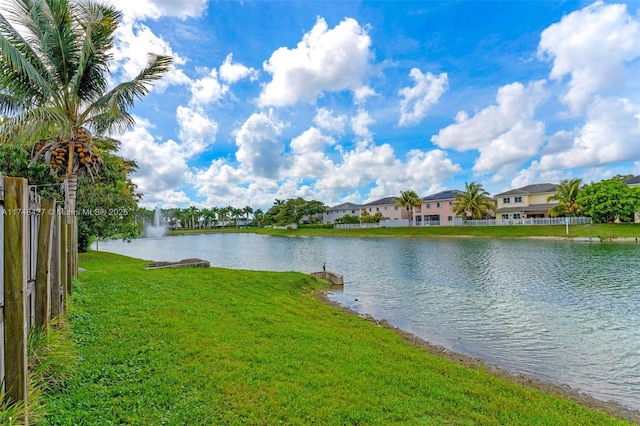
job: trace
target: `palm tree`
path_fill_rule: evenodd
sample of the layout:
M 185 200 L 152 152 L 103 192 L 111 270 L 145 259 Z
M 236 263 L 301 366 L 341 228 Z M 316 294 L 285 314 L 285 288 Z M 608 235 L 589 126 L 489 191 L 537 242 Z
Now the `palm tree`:
M 246 217 L 247 222 L 249 222 L 249 215 L 254 212 L 253 208 L 251 206 L 247 205 L 242 210 Z
M 422 201 L 415 191 L 411 190 L 406 191 L 401 191 L 401 196 L 394 199 L 399 207 L 405 207 L 410 214 L 411 222 L 413 225 L 414 219 L 414 208 L 422 206 Z
M 241 208 L 234 208 L 236 207 L 229 206 L 230 212 L 233 216 L 235 224 L 235 227 L 238 227 L 238 221 L 241 215 L 242 216 L 243 214 L 243 209 Z
M 471 183 L 465 183 L 465 190 L 461 193 L 456 194 L 454 198 L 453 212 L 458 216 L 462 216 L 466 219 L 481 219 L 487 216 L 489 212 L 494 210 L 494 204 L 488 193 L 481 184 L 472 181 Z
M 191 229 L 195 229 L 196 220 L 199 224 L 199 213 L 200 213 L 197 207 L 192 205 L 188 209 L 188 217 L 190 218 L 191 222 Z
M 115 32 L 122 14 L 111 6 L 84 0 L 12 0 L 0 17 L 0 113 L 8 117 L 0 125 L 0 143 L 36 145 L 36 158 L 44 157 L 52 172 L 64 177 L 66 206 L 72 212 L 75 208 L 77 176 L 98 171 L 101 159 L 95 149 L 95 142 L 111 132 L 121 131 L 134 124 L 134 120 L 127 110 L 133 106 L 135 101 L 148 93 L 151 85 L 170 69 L 173 60 L 168 56 L 150 55 L 146 67 L 131 81 L 122 83 L 107 91 L 109 71 Z
M 223 227 L 226 227 L 228 224 L 229 215 L 231 214 L 231 210 L 229 210 L 233 208 L 230 206 L 226 206 L 228 207 L 224 207 L 220 208 L 219 217 L 222 219 L 223 223 Z
M 581 213 L 582 207 L 576 202 L 581 189 L 582 181 L 580 178 L 563 180 L 558 186 L 556 193 L 547 198 L 547 202 L 552 201 L 558 201 L 558 204 L 549 210 L 549 215 L 552 217 L 567 216 L 576 216 Z
M 256 226 L 260 227 L 264 218 L 264 213 L 262 209 L 257 209 L 253 212 L 254 220 Z

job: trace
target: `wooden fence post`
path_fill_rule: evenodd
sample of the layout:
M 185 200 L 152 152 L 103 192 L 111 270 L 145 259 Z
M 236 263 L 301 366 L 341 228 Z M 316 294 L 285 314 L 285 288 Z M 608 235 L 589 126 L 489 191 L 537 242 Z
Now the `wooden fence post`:
M 61 282 L 65 298 L 68 293 L 69 295 L 69 279 L 68 279 L 70 272 L 68 267 L 69 251 L 69 247 L 68 228 L 66 214 L 65 212 L 63 217 L 62 217 L 60 229 L 60 239 L 61 243 L 60 252 L 61 261 L 60 262 Z
M 70 221 L 65 224 L 66 228 L 66 235 L 67 243 L 66 241 L 67 248 L 66 252 L 67 272 L 66 278 L 67 280 L 66 284 L 67 294 L 72 294 L 72 281 L 74 277 L 74 255 L 73 244 L 74 240 L 73 223 L 74 217 L 70 216 Z
M 12 402 L 23 401 L 26 405 L 28 392 L 27 383 L 27 328 L 28 324 L 27 311 L 27 287 L 28 265 L 27 253 L 29 232 L 27 210 L 29 206 L 27 179 L 4 177 L 4 184 L 5 199 L 4 204 L 4 291 L 5 307 L 4 311 L 5 323 L 5 379 L 6 397 Z
M 64 291 L 60 291 L 64 281 L 61 277 L 61 272 L 62 268 L 61 261 L 64 257 L 62 255 L 62 241 L 61 236 L 62 218 L 60 209 L 57 209 L 53 218 L 53 235 L 51 257 L 50 279 L 51 291 L 51 316 L 54 317 L 63 313 L 64 311 Z
M 51 293 L 51 281 L 50 276 L 51 266 L 51 254 L 53 227 L 53 223 L 55 204 L 55 199 L 51 198 L 43 198 L 41 201 L 41 211 L 38 238 L 35 296 L 36 309 L 35 310 L 35 326 L 48 328 L 49 325 L 51 301 L 50 297 Z

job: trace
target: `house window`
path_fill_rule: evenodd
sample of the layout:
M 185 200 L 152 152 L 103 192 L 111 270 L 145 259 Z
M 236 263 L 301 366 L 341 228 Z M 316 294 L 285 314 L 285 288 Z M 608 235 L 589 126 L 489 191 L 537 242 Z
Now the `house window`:
M 450 207 L 453 203 L 452 202 L 452 201 L 449 201 L 448 205 L 449 204 Z
M 430 208 L 430 203 L 427 203 L 426 206 L 426 208 Z
M 441 203 L 439 202 L 438 201 L 436 207 L 439 208 L 441 207 Z
M 369 212 L 372 212 L 372 208 L 369 208 Z
M 379 210 L 379 208 L 376 208 L 377 213 Z
M 355 214 L 355 210 L 352 210 L 351 213 L 354 214 Z
M 425 222 L 436 222 L 436 223 L 440 221 L 440 215 L 425 215 L 424 218 Z
M 506 204 L 510 204 L 511 200 L 510 197 L 506 197 L 503 199 L 503 203 Z
M 447 220 L 449 221 L 449 222 L 453 220 L 453 217 L 452 216 L 448 216 Z
M 509 215 L 507 214 L 502 214 L 502 218 L 503 220 L 507 220 L 509 219 Z
M 514 214 L 513 215 L 513 219 L 519 219 L 521 218 L 521 214 L 520 213 L 516 213 Z
M 518 197 L 514 197 L 514 202 L 517 203 L 521 203 L 522 201 L 522 197 L 520 196 Z

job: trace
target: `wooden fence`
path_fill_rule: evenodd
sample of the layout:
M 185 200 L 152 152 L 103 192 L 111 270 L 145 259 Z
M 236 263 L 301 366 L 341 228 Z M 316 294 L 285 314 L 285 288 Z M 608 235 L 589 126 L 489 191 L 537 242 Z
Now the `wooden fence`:
M 63 313 L 67 294 L 71 292 L 71 279 L 77 275 L 77 221 L 73 214 L 66 214 L 53 198 L 42 198 L 28 188 L 27 179 L 0 176 L 0 386 L 4 386 L 5 396 L 10 402 L 27 401 L 27 377 L 28 373 L 27 358 L 27 339 L 29 332 L 37 328 L 48 329 L 51 318 Z

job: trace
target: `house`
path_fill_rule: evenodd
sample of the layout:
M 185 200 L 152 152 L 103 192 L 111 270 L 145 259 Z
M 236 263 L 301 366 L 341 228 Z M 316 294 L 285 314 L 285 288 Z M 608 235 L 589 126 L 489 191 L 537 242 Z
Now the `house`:
M 323 216 L 323 224 L 334 223 L 336 220 L 346 215 L 361 216 L 362 212 L 366 211 L 372 216 L 379 212 L 382 214 L 384 220 L 390 220 L 409 219 L 409 213 L 404 209 L 397 206 L 396 197 L 386 197 L 362 205 L 351 203 L 344 203 L 327 209 Z
M 360 216 L 362 207 L 362 205 L 351 203 L 344 203 L 342 204 L 328 208 L 323 215 L 323 223 L 327 224 L 334 223 L 337 219 L 341 218 L 346 215 Z
M 462 225 L 462 217 L 454 215 L 453 208 L 456 194 L 462 193 L 462 191 L 456 190 L 447 190 L 422 198 L 422 205 L 414 210 L 415 226 L 427 226 L 440 225 L 445 226 Z
M 549 202 L 546 200 L 557 192 L 557 185 L 549 183 L 542 183 L 525 186 L 521 188 L 513 189 L 496 195 L 496 219 L 501 220 L 507 220 L 529 218 L 538 218 L 549 217 L 548 211 L 558 203 L 556 202 Z
M 404 208 L 399 207 L 397 204 L 397 197 L 387 197 L 362 205 L 362 211 L 366 210 L 372 216 L 379 212 L 382 214 L 384 220 L 390 220 L 409 219 L 409 212 Z

